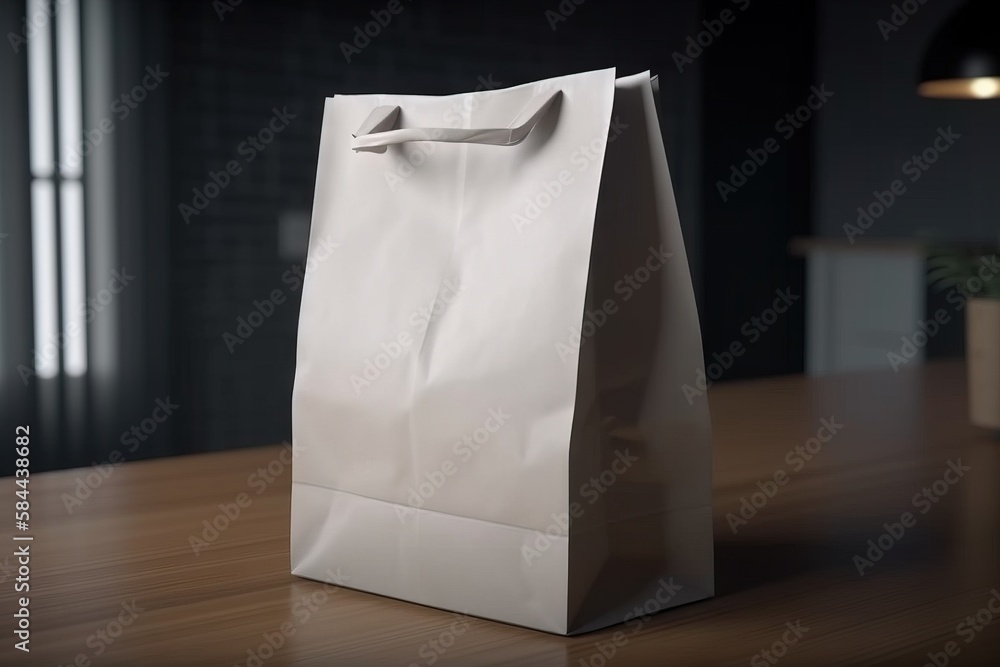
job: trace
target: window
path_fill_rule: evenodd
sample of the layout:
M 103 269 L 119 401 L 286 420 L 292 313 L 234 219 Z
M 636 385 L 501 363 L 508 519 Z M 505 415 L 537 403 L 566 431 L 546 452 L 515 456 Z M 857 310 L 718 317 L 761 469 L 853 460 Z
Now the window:
M 87 335 L 85 323 L 86 277 L 85 255 L 82 90 L 79 0 L 27 0 L 26 15 L 36 28 L 27 45 L 30 167 L 31 173 L 32 259 L 35 341 L 34 359 L 35 371 L 40 378 L 55 378 L 61 372 L 71 376 L 84 375 L 87 369 Z

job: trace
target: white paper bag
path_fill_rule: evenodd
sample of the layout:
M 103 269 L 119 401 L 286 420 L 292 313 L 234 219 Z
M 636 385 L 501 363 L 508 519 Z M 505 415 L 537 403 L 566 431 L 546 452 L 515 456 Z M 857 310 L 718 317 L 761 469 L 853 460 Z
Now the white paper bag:
M 294 460 L 291 523 L 291 567 L 295 575 L 338 583 L 377 594 L 566 635 L 640 619 L 661 609 L 713 595 L 710 430 L 705 399 L 688 401 L 681 388 L 703 364 L 697 313 L 648 72 L 617 80 L 611 68 L 505 89 L 449 96 L 350 95 L 326 99 L 307 270 L 303 287 L 293 405 Z

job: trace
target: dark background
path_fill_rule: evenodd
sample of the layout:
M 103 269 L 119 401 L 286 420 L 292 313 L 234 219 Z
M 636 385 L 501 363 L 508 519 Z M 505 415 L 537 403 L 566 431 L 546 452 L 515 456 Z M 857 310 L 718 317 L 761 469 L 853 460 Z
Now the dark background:
M 804 261 L 788 253 L 791 239 L 811 235 L 843 237 L 842 225 L 874 189 L 885 187 L 913 148 L 927 145 L 939 124 L 974 134 L 878 227 L 877 236 L 967 241 L 995 239 L 997 104 L 927 101 L 915 95 L 915 76 L 925 42 L 958 1 L 940 0 L 925 4 L 886 40 L 876 24 L 891 12 L 891 3 L 860 0 L 614 2 L 598 0 L 484 3 L 401 0 L 404 9 L 348 64 L 341 46 L 387 2 L 173 1 L 81 0 L 84 129 L 109 116 L 113 99 L 141 81 L 148 65 L 170 73 L 85 161 L 88 296 L 107 283 L 112 269 L 124 267 L 137 277 L 89 324 L 87 375 L 22 381 L 16 365 L 32 363 L 33 333 L 26 53 L 0 44 L 0 233 L 0 384 L 3 434 L 26 422 L 34 428 L 34 470 L 88 465 L 122 449 L 121 435 L 150 416 L 158 398 L 180 406 L 125 460 L 272 443 L 290 438 L 290 403 L 299 294 L 282 277 L 303 259 L 301 245 L 312 202 L 323 98 L 342 93 L 452 93 L 476 90 L 485 79 L 506 87 L 558 75 L 610 67 L 624 75 L 649 69 L 661 77 L 664 136 L 699 303 L 706 356 L 727 349 L 745 323 L 772 303 L 779 288 L 805 294 Z M 726 371 L 724 380 L 804 371 L 806 309 L 796 306 Z M 835 96 L 727 201 L 720 199 L 716 183 L 775 132 L 773 124 L 824 84 Z M 275 109 L 287 108 L 295 119 L 188 225 L 178 209 L 231 159 L 242 160 L 238 146 L 267 123 Z M 222 336 L 276 287 L 290 298 L 231 354 Z M 680 71 L 674 56 L 726 8 L 737 17 Z M 0 33 L 21 31 L 25 3 L 0 0 Z M 931 342 L 930 357 L 961 353 L 961 328 Z M 13 462 L 3 456 L 2 471 L 9 475 Z M 560 7 L 574 10 L 553 24 Z

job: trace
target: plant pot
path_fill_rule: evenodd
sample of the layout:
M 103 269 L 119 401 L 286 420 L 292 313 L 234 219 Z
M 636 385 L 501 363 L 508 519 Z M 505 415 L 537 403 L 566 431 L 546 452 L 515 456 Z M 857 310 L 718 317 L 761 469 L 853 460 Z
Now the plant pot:
M 990 298 L 968 298 L 967 303 L 966 330 L 966 350 L 970 420 L 974 424 L 982 427 L 1000 430 L 1000 299 Z

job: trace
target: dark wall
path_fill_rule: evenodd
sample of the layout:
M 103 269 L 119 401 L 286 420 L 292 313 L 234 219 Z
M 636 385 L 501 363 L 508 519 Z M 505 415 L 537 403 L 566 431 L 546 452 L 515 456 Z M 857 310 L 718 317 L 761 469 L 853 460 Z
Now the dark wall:
M 27 78 L 23 60 L 8 52 L 0 60 L 0 82 L 4 86 L 0 98 L 0 222 L 0 340 L 0 432 L 12 435 L 17 426 L 33 423 L 33 405 L 29 393 L 25 391 L 16 367 L 33 346 L 31 259 L 31 227 L 28 201 L 29 175 L 25 167 L 28 161 L 28 136 L 22 129 L 27 117 L 27 109 L 23 101 L 27 94 Z M 24 3 L 0 0 L 0 34 L 17 33 L 21 29 Z M 13 474 L 13 461 L 4 456 L 0 461 L 0 474 Z
M 733 17 L 700 57 L 705 84 L 703 94 L 703 231 L 705 298 L 702 323 L 708 365 L 719 363 L 724 379 L 803 371 L 805 308 L 800 297 L 804 295 L 804 266 L 788 257 L 788 239 L 810 233 L 812 119 L 797 126 L 784 117 L 808 101 L 812 86 L 821 84 L 814 76 L 815 7 L 813 2 L 775 3 L 717 0 L 705 4 L 705 19 L 712 21 Z M 785 313 L 769 313 L 780 291 L 791 290 L 792 302 Z M 733 176 L 734 165 L 743 176 Z M 743 165 L 755 155 L 756 163 Z
M 897 178 L 908 188 L 866 232 L 863 238 L 917 236 L 951 242 L 998 242 L 997 183 L 1000 172 L 995 151 L 1000 142 L 1000 100 L 940 100 L 917 97 L 915 85 L 923 53 L 930 39 L 950 14 L 964 4 L 962 0 L 939 0 L 919 4 L 916 11 L 893 18 L 892 5 L 861 0 L 822 0 L 821 5 L 818 74 L 839 96 L 816 123 L 817 150 L 815 215 L 818 234 L 846 239 L 845 224 L 856 224 L 858 206 L 870 206 L 876 190 L 883 191 Z M 923 172 L 902 172 L 911 158 L 931 146 L 941 128 L 950 128 L 962 137 Z

